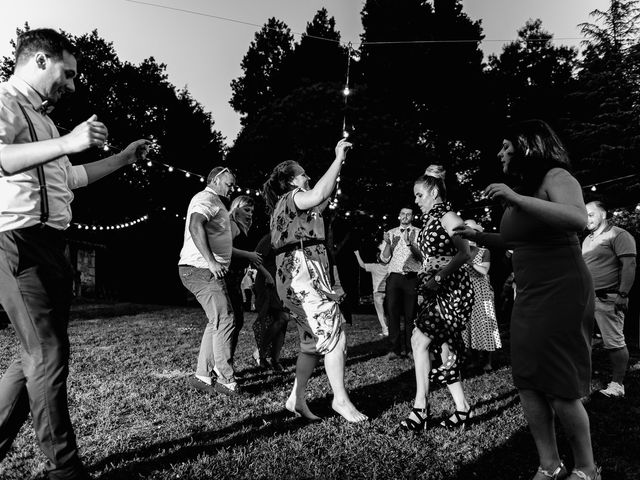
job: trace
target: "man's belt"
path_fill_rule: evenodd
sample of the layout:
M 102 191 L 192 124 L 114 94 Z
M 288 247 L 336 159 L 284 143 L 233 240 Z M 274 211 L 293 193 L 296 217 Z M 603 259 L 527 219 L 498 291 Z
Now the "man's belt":
M 619 290 L 613 289 L 596 289 L 595 292 L 596 297 L 600 298 L 604 298 L 609 294 L 617 294 Z
M 390 272 L 390 274 L 393 274 L 400 275 L 406 278 L 412 278 L 417 277 L 417 274 L 419 273 L 412 271 L 406 271 L 404 272 Z
M 286 245 L 279 248 L 274 251 L 276 256 L 280 254 L 296 250 L 300 250 L 306 247 L 317 245 L 325 245 L 325 239 L 308 239 L 306 240 L 301 240 L 298 242 Z

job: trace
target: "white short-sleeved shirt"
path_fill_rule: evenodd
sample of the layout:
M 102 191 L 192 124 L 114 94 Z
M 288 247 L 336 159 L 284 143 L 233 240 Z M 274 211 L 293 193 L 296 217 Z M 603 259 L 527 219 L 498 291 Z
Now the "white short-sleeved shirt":
M 192 198 L 188 207 L 184 233 L 184 241 L 179 260 L 179 265 L 189 265 L 199 268 L 208 268 L 207 262 L 195 245 L 189 229 L 191 216 L 194 213 L 202 214 L 207 220 L 205 228 L 209 246 L 216 261 L 225 266 L 230 264 L 232 249 L 232 238 L 229 213 L 219 197 L 209 186 L 197 194 Z
M 28 143 L 32 141 L 27 121 L 19 106 L 22 105 L 33 124 L 39 141 L 60 137 L 59 132 L 51 119 L 38 111 L 42 104 L 42 99 L 36 91 L 19 77 L 13 76 L 6 82 L 0 84 L 0 158 L 7 145 Z M 0 231 L 6 231 L 33 226 L 40 223 L 41 207 L 41 198 L 38 178 L 36 168 L 15 174 L 8 174 L 0 169 Z M 61 156 L 43 165 L 46 183 L 49 208 L 49 217 L 47 225 L 59 230 L 67 229 L 72 219 L 71 204 L 74 197 L 72 189 L 88 185 L 88 178 L 84 166 L 73 166 L 67 156 Z

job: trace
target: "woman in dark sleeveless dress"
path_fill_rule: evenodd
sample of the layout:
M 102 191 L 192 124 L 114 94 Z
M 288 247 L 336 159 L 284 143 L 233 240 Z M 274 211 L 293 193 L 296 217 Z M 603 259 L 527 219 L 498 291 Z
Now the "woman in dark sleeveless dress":
M 589 420 L 580 398 L 589 394 L 591 374 L 591 350 L 590 345 L 593 321 L 594 295 L 591 277 L 582 258 L 577 233 L 586 227 L 587 215 L 580 185 L 568 171 L 568 157 L 561 142 L 547 124 L 537 119 L 515 125 L 505 136 L 499 155 L 505 172 L 515 177 L 518 187 L 514 190 L 504 184 L 491 184 L 484 190 L 488 199 L 502 201 L 506 207 L 498 234 L 480 233 L 466 226 L 457 230 L 460 235 L 483 245 L 507 247 L 514 250 L 512 259 L 517 290 L 511 321 L 511 352 L 514 383 L 518 389 L 525 415 L 537 447 L 540 465 L 534 479 L 561 478 L 595 480 L 601 478 L 592 455 Z M 565 429 L 574 455 L 574 469 L 569 477 L 558 452 L 554 426 L 554 412 Z
M 456 428 L 464 426 L 471 416 L 472 410 L 464 395 L 460 373 L 460 358 L 464 345 L 461 334 L 470 318 L 473 304 L 473 293 L 468 272 L 463 266 L 470 257 L 468 242 L 453 234 L 455 226 L 464 225 L 462 220 L 446 201 L 446 193 L 443 176 L 427 170 L 427 174 L 419 178 L 414 185 L 415 202 L 423 212 L 423 227 L 418 236 L 416 244 L 409 245 L 415 254 L 424 259 L 420 277 L 418 292 L 424 299 L 419 305 L 411 340 L 416 378 L 416 394 L 412 413 L 399 425 L 406 430 L 426 430 L 429 413 L 427 398 L 431 381 L 446 384 L 454 400 L 456 409 L 453 415 L 441 424 L 447 428 Z M 443 357 L 442 365 L 432 370 L 430 353 L 438 358 Z
M 231 357 L 233 361 L 237 346 L 240 332 L 244 324 L 244 308 L 241 287 L 241 282 L 246 270 L 250 263 L 259 266 L 262 262 L 262 257 L 251 248 L 248 233 L 251 227 L 255 203 L 252 197 L 241 195 L 232 200 L 229 212 L 233 242 L 232 257 L 227 276 L 225 278 L 229 295 L 234 313 L 234 328 L 231 341 Z

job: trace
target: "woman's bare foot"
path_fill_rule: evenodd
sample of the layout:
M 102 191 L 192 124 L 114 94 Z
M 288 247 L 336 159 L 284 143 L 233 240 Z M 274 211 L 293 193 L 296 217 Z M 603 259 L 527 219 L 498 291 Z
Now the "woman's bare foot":
M 300 399 L 294 396 L 290 396 L 285 404 L 285 408 L 292 413 L 297 416 L 301 416 L 310 421 L 321 421 L 321 417 L 319 417 L 312 413 L 309 409 L 304 398 Z
M 345 418 L 348 422 L 356 423 L 368 420 L 367 416 L 357 410 L 355 406 L 348 400 L 340 401 L 340 402 L 333 398 L 332 405 L 333 410 Z

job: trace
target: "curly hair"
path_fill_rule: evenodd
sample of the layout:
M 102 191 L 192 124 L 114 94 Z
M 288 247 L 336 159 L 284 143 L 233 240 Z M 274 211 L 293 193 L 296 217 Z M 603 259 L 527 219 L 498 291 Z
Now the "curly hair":
M 291 160 L 286 160 L 277 165 L 273 170 L 267 180 L 263 185 L 262 191 L 266 204 L 268 214 L 272 213 L 279 198 L 284 194 L 295 188 L 291 183 L 296 174 L 296 167 L 300 168 L 298 162 Z

